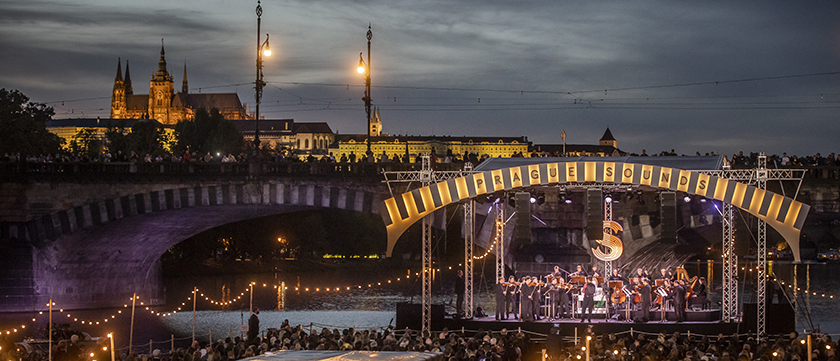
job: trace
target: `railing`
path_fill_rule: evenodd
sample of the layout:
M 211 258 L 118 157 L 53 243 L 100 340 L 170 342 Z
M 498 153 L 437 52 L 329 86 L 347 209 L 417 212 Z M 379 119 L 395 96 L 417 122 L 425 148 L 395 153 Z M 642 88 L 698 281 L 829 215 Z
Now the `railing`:
M 0 162 L 0 181 L 19 180 L 53 180 L 58 179 L 71 180 L 75 179 L 102 180 L 124 177 L 140 178 L 159 177 L 244 177 L 252 174 L 249 162 L 218 163 L 214 162 L 181 163 L 177 162 L 140 162 L 136 163 L 126 162 L 61 162 L 57 163 L 11 162 Z M 259 176 L 350 177 L 384 180 L 382 173 L 386 172 L 419 170 L 420 165 L 412 163 L 324 162 L 287 162 L 262 162 Z M 463 167 L 463 163 L 439 163 L 434 167 L 438 170 L 458 170 Z

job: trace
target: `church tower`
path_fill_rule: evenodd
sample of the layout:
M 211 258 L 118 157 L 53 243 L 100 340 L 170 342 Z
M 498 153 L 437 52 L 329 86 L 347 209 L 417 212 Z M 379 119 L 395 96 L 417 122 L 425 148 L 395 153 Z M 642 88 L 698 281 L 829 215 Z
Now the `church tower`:
M 181 93 L 186 94 L 188 94 L 188 89 L 189 89 L 188 85 L 187 74 L 187 70 L 186 61 L 184 64 L 184 72 L 182 84 L 182 88 Z
M 378 137 L 381 135 L 382 127 L 382 123 L 379 110 L 375 108 L 371 116 L 370 125 L 370 133 L 372 137 Z
M 607 128 L 604 134 L 600 140 L 598 145 L 605 146 L 612 146 L 613 148 L 617 148 L 617 141 L 613 136 L 609 128 Z
M 164 124 L 170 124 L 170 114 L 171 104 L 174 93 L 174 83 L 173 78 L 166 69 L 165 52 L 162 39 L 161 54 L 159 62 L 159 67 L 156 73 L 152 77 L 150 83 L 149 102 L 148 115 L 150 119 L 155 119 Z
M 125 91 L 126 89 L 124 80 L 122 76 L 121 67 L 121 59 L 118 58 L 118 65 L 112 93 L 111 110 L 110 118 L 117 119 L 125 117 L 126 111 L 126 96 Z M 127 77 L 128 73 L 126 73 Z
M 133 89 L 131 80 L 130 75 L 129 66 L 129 62 L 127 59 L 126 63 L 125 80 L 124 79 L 125 89 L 125 94 L 126 96 L 133 95 Z

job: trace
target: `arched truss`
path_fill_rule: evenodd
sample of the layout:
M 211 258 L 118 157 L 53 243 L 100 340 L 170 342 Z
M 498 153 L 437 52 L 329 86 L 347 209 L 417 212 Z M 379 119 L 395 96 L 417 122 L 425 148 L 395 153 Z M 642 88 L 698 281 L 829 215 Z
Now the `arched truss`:
M 474 173 L 422 187 L 385 200 L 381 212 L 388 234 L 387 256 L 391 256 L 395 243 L 409 226 L 436 210 L 449 204 L 492 193 L 530 187 L 572 183 L 626 184 L 652 187 L 684 192 L 724 202 L 748 212 L 777 230 L 790 246 L 795 260 L 800 261 L 799 234 L 811 206 L 784 196 L 742 183 L 699 172 L 646 164 L 597 161 L 579 162 L 557 162 L 526 165 Z

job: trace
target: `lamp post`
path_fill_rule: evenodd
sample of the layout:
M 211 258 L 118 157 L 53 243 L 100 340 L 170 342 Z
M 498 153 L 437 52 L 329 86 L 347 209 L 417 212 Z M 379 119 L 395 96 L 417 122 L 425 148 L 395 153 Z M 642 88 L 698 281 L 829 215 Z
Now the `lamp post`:
M 260 37 L 261 31 L 260 31 L 262 8 L 259 0 L 256 8 L 257 22 L 257 50 L 256 71 L 255 90 L 256 88 L 255 101 L 255 131 L 253 145 L 254 143 L 254 155 L 255 161 L 259 154 L 260 139 L 259 138 L 259 109 L 264 85 L 262 67 L 262 55 L 270 56 L 271 52 L 269 44 L 269 35 L 267 34 L 264 42 L 261 41 Z
M 366 156 L 372 155 L 371 146 L 371 92 L 370 64 L 371 62 L 370 53 L 372 34 L 370 23 L 369 28 L 366 35 L 367 39 L 368 58 L 366 64 L 360 52 L 360 60 L 358 70 L 359 73 L 363 73 L 365 76 L 365 95 L 362 100 L 365 102 L 365 107 L 367 118 L 367 149 Z

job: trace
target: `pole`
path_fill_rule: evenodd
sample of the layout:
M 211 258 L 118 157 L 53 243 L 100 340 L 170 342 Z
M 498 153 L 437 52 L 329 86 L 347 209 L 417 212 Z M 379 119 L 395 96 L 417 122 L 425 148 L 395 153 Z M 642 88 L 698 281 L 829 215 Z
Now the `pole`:
M 253 282 L 251 282 L 250 287 L 250 313 L 253 314 Z
M 51 298 L 50 297 L 48 307 L 49 305 L 49 324 L 48 329 L 49 327 L 48 338 L 49 347 L 48 356 L 48 361 L 52 361 L 52 307 L 53 303 Z
M 812 343 L 811 334 L 808 334 L 807 337 L 807 345 L 808 357 L 808 361 L 813 361 L 812 358 Z
M 255 147 L 254 152 L 255 156 L 259 154 L 259 147 L 260 143 L 259 136 L 259 110 L 261 98 L 262 86 L 262 75 L 261 66 L 262 68 L 261 53 L 260 31 L 261 22 L 262 8 L 259 0 L 256 8 L 257 20 L 257 38 L 256 36 L 257 54 L 256 74 L 255 87 L 256 91 L 255 98 L 255 133 L 253 142 Z
M 366 69 L 365 98 L 365 107 L 367 118 L 367 155 L 372 154 L 371 147 L 371 135 L 372 137 L 371 128 L 371 71 L 371 45 L 372 33 L 370 23 L 366 36 L 368 41 L 367 44 L 368 56 Z
M 197 287 L 194 287 L 192 300 L 193 298 L 193 308 L 192 333 L 192 337 L 191 346 L 195 341 L 195 335 L 196 315 L 196 301 Z
M 174 351 L 175 350 L 174 345 L 174 334 L 171 334 L 171 347 L 170 349 Z
M 209 331 L 209 343 L 212 347 L 212 328 L 210 328 Z
M 149 355 L 151 356 L 153 352 L 153 341 L 154 340 L 150 339 L 149 344 Z
M 111 361 L 115 361 L 114 339 L 114 335 L 113 332 L 111 333 L 109 333 L 108 336 L 110 340 L 110 345 Z
M 587 335 L 586 338 L 585 355 L 586 353 L 586 361 L 590 361 L 590 345 L 591 335 Z
M 136 296 L 136 291 L 133 295 L 132 300 L 132 308 L 131 313 L 130 330 L 129 347 L 128 354 L 130 355 L 133 350 L 133 330 L 135 311 L 135 306 L 137 297 Z

